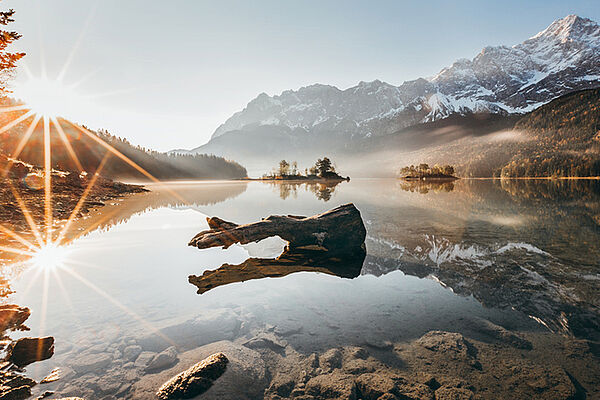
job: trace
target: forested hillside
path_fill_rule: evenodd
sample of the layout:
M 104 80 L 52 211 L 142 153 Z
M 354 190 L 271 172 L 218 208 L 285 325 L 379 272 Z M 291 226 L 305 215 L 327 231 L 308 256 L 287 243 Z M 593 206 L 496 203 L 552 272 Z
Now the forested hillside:
M 498 132 L 486 134 L 478 137 L 467 137 L 445 144 L 420 150 L 411 154 L 415 162 L 441 163 L 446 162 L 456 165 L 458 175 L 466 177 L 576 177 L 600 176 L 600 89 L 590 89 L 563 96 L 523 116 L 513 124 L 509 124 Z
M 152 175 L 159 179 L 220 179 L 241 178 L 247 175 L 246 169 L 237 163 L 217 156 L 201 154 L 170 154 L 158 152 L 132 145 L 125 139 L 117 137 L 105 131 L 93 132 L 96 137 L 101 139 Z M 77 171 L 81 169 L 89 173 L 94 172 L 108 151 L 106 147 L 83 133 L 67 121 L 59 119 L 60 125 L 79 161 L 74 160 L 55 125 L 51 126 L 50 133 L 52 148 L 51 158 L 53 168 L 68 171 Z M 35 165 L 44 165 L 44 139 L 43 124 L 41 120 L 18 156 L 19 160 Z M 105 177 L 113 179 L 148 180 L 148 178 L 117 156 L 109 155 L 101 174 Z M 13 128 L 0 134 L 0 152 L 11 158 L 25 135 L 32 120 L 31 117 Z M 23 111 L 0 114 L 1 127 L 5 125 L 19 116 Z
M 516 123 L 515 130 L 526 132 L 532 140 L 515 154 L 509 163 L 502 170 L 502 176 L 600 176 L 600 89 L 591 89 L 570 94 L 557 99 L 528 114 Z

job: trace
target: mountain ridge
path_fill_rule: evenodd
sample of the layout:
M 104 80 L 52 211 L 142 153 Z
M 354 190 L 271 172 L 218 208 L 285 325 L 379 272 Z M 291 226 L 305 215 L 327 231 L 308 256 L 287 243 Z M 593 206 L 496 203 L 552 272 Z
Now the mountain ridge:
M 262 93 L 248 103 L 244 109 L 237 112 L 216 129 L 208 143 L 190 152 L 211 152 L 211 141 L 226 133 L 236 131 L 240 134 L 249 129 L 254 130 L 264 125 L 303 131 L 315 138 L 333 135 L 344 141 L 373 136 L 387 135 L 409 126 L 441 119 L 455 113 L 462 114 L 482 112 L 505 114 L 526 113 L 566 93 L 600 86 L 600 26 L 592 20 L 573 15 L 552 22 L 548 27 L 521 43 L 511 46 L 487 46 L 472 59 L 459 59 L 429 79 L 421 78 L 405 82 L 398 86 L 377 80 L 370 82 L 361 81 L 355 86 L 343 90 L 331 85 L 314 84 L 272 96 Z

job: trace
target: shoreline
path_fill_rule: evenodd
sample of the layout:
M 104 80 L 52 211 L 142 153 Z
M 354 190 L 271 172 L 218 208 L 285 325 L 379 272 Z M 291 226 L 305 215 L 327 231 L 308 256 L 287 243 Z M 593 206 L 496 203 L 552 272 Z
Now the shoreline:
M 56 240 L 56 236 L 69 223 L 69 227 L 62 235 L 62 242 L 68 242 L 77 227 L 81 228 L 80 221 L 91 219 L 101 210 L 136 194 L 148 193 L 150 190 L 141 185 L 133 185 L 98 177 L 92 188 L 88 192 L 88 185 L 92 178 L 61 172 L 52 173 L 51 202 L 52 224 L 50 229 L 45 228 L 46 213 L 45 190 L 39 182 L 32 183 L 27 179 L 40 171 L 31 170 L 25 178 L 14 176 L 0 177 L 0 200 L 3 205 L 0 215 L 0 224 L 9 227 L 0 238 L 0 246 L 6 247 L 0 258 L 0 266 L 7 266 L 30 258 L 32 249 L 25 245 L 25 242 L 42 246 L 42 242 L 47 242 L 47 235 L 52 236 L 52 241 Z M 41 236 L 46 236 L 46 240 L 42 240 Z
M 470 180 L 600 180 L 600 176 L 596 176 L 592 177 L 464 177 L 459 179 Z
M 345 178 L 341 177 L 339 178 L 319 178 L 315 179 L 311 178 L 301 178 L 287 179 L 265 178 L 245 178 L 235 179 L 238 181 L 249 181 L 272 182 L 280 182 L 303 183 L 310 183 L 337 182 L 350 181 L 349 177 Z

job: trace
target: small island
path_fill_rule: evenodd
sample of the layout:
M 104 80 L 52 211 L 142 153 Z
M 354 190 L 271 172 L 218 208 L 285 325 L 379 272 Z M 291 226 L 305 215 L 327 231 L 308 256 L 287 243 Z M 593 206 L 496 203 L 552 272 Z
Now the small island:
M 454 176 L 454 167 L 450 165 L 445 165 L 441 166 L 437 164 L 431 167 L 427 163 L 422 163 L 417 166 L 412 165 L 403 167 L 400 171 L 401 179 L 408 181 L 453 181 L 459 179 L 458 177 Z
M 304 169 L 304 175 L 299 169 L 296 161 L 289 162 L 285 159 L 280 161 L 278 166 L 273 169 L 270 173 L 264 175 L 260 178 L 250 180 L 277 181 L 346 181 L 350 181 L 350 177 L 343 177 L 337 173 L 333 162 L 327 157 L 317 160 L 313 166 Z

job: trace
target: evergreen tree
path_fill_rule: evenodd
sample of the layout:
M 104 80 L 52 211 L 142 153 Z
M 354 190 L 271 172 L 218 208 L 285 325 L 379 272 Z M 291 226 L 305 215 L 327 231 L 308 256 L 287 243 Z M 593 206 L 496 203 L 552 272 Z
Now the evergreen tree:
M 13 75 L 18 60 L 25 56 L 25 53 L 15 53 L 7 51 L 7 47 L 15 41 L 19 39 L 21 35 L 14 31 L 9 31 L 0 29 L 0 94 L 6 94 L 8 91 L 7 86 L 10 79 Z M 15 12 L 13 9 L 6 11 L 0 11 L 0 24 L 5 26 L 14 21 L 12 17 Z

